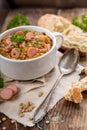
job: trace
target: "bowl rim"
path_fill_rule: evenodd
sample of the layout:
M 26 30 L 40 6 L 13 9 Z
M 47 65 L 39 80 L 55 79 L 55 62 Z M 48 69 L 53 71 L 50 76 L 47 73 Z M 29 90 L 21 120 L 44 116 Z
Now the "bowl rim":
M 25 28 L 29 29 L 27 30 L 31 29 L 29 30 L 36 29 L 32 31 L 34 31 L 38 29 L 41 30 L 41 31 L 47 33 L 46 32 L 50 34 L 48 35 L 50 35 L 53 42 L 53 44 L 50 50 L 41 56 L 34 58 L 22 60 L 11 59 L 3 56 L 4 55 L 0 55 L 1 58 L 8 61 L 13 62 L 22 62 L 20 63 L 25 62 L 29 62 L 41 59 L 42 58 L 49 54 L 55 47 L 56 45 L 56 39 L 52 32 L 49 31 L 49 30 L 42 27 L 30 25 L 28 26 L 20 26 L 7 30 L 0 34 L 0 42 L 3 36 L 4 37 L 3 35 L 9 35 L 7 34 L 12 33 L 13 30 L 13 32 L 17 30 L 18 32 L 19 28 L 21 31 L 21 29 L 25 29 L 26 30 Z M 38 32 L 40 32 L 39 30 Z M 47 35 L 48 34 L 46 34 L 46 35 Z

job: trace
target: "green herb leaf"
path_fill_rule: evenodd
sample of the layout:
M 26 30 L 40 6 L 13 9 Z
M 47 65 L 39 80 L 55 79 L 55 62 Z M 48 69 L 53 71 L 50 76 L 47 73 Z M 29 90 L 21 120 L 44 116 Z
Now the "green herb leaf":
M 77 25 L 75 26 L 79 25 L 78 17 L 77 16 L 72 19 L 72 24 Z
M 4 84 L 4 82 L 3 78 L 0 77 L 0 88 L 3 88 Z
M 20 43 L 24 41 L 25 40 L 24 35 L 20 34 L 13 34 L 10 39 L 11 39 L 12 42 Z
M 82 17 L 82 22 L 85 24 L 87 24 L 87 14 L 83 14 Z
M 30 25 L 30 24 L 27 18 L 22 14 L 19 13 L 15 15 L 9 22 L 6 28 L 9 29 L 22 25 Z
M 30 30 L 24 30 L 24 35 L 26 35 L 29 31 Z
M 77 17 L 77 16 L 72 19 L 72 24 L 73 24 L 79 27 L 84 31 L 87 31 L 87 14 L 83 14 L 80 19 Z

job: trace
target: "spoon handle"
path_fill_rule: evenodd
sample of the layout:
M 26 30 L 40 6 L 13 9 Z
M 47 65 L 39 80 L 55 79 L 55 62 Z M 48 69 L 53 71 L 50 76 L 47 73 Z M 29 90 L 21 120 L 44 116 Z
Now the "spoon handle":
M 34 123 L 37 123 L 42 120 L 45 115 L 46 115 L 50 102 L 55 89 L 59 83 L 64 74 L 61 73 L 60 75 L 53 86 L 48 94 L 40 105 L 36 110 L 34 114 L 34 119 L 33 117 Z

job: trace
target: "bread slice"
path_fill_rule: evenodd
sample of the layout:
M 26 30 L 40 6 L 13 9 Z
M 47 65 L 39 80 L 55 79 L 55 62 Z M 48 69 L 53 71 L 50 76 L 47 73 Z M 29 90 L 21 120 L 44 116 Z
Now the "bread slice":
M 83 98 L 82 92 L 85 91 L 87 91 L 87 75 L 86 77 L 74 83 L 72 83 L 72 85 L 71 89 L 69 89 L 65 96 L 65 99 L 69 101 L 71 101 L 75 103 L 81 103 L 81 102 Z
M 87 54 L 87 34 L 86 33 L 82 33 L 84 32 L 79 28 L 71 24 L 68 28 L 64 30 L 62 34 L 63 34 L 64 38 L 64 43 L 62 45 L 63 50 L 64 49 L 68 49 L 72 47 L 76 47 L 79 51 L 80 52 L 83 54 Z
M 52 14 L 46 14 L 42 16 L 41 16 L 39 20 L 38 21 L 38 25 L 42 27 L 46 28 L 52 32 L 60 32 L 62 33 L 64 37 L 64 41 L 61 47 L 63 50 L 66 50 L 72 47 L 76 47 L 79 51 L 80 53 L 84 55 L 85 54 L 87 54 L 87 34 L 83 32 L 80 28 L 73 25 L 72 25 L 70 21 L 69 21 L 65 18 L 61 16 L 59 16 Z M 60 38 L 57 38 L 57 43 L 59 39 Z
M 59 16 L 52 14 L 46 14 L 41 17 L 40 18 L 38 21 L 38 25 L 42 27 L 46 28 L 51 31 L 54 32 L 62 32 L 70 25 L 70 21 L 69 21 L 61 16 Z

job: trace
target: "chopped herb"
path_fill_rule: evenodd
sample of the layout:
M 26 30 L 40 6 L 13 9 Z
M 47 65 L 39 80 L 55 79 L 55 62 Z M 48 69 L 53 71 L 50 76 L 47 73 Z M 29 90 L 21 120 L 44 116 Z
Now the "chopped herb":
M 38 47 L 36 46 L 41 45 L 45 43 L 40 41 L 37 40 L 37 42 L 36 40 L 32 46 L 34 47 Z
M 24 41 L 25 40 L 24 35 L 18 34 L 13 34 L 10 39 L 11 39 L 12 42 L 20 43 Z
M 72 24 L 73 24 L 81 28 L 82 30 L 87 31 L 87 14 L 83 14 L 83 16 L 82 14 L 80 20 L 77 16 L 72 19 Z
M 42 45 L 44 43 L 41 41 L 35 41 L 35 45 L 36 44 Z
M 25 36 L 29 31 L 30 30 L 25 30 L 24 33 Z
M 23 51 L 22 50 L 21 46 L 20 48 L 18 48 L 19 51 Z
M 9 22 L 6 28 L 6 29 L 10 29 L 21 25 L 30 25 L 29 21 L 28 20 L 23 14 L 17 13 Z
M 4 82 L 3 78 L 0 77 L 0 88 L 3 88 L 4 84 Z

